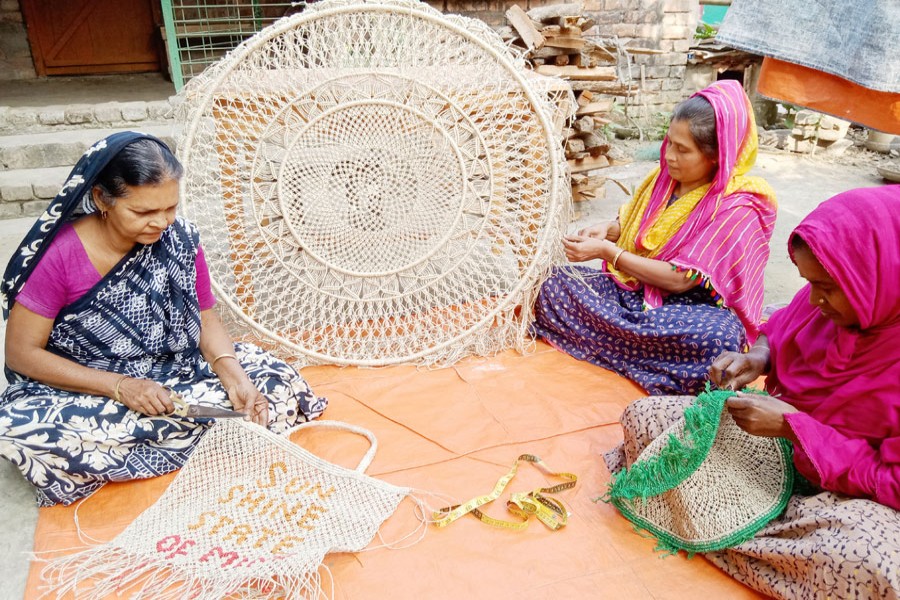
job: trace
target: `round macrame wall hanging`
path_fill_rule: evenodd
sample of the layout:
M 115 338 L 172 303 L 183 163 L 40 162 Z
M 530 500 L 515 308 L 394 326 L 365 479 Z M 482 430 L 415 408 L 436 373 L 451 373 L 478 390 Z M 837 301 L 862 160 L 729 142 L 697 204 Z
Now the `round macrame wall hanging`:
M 333 0 L 317 3 L 255 35 L 187 85 L 181 96 L 179 151 L 186 170 L 182 182 L 183 214 L 199 226 L 217 298 L 246 329 L 314 363 L 373 365 L 450 362 L 470 353 L 488 354 L 509 347 L 525 347 L 533 295 L 552 264 L 560 258 L 570 194 L 559 132 L 571 94 L 565 82 L 533 75 L 492 29 L 480 21 L 444 15 L 424 4 L 407 0 L 374 2 Z

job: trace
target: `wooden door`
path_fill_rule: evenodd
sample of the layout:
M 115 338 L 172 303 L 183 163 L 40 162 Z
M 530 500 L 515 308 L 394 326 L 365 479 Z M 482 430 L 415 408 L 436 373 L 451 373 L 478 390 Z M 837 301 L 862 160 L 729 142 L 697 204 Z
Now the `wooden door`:
M 154 6 L 158 0 L 20 0 L 31 46 L 37 75 L 91 74 L 160 71 L 160 48 Z

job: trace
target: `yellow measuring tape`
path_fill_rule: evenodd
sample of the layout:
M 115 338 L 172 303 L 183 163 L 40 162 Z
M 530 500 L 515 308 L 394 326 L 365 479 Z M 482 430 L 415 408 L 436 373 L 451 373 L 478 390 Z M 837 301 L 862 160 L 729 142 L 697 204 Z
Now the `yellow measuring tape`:
M 519 456 L 508 472 L 498 480 L 490 494 L 478 496 L 463 504 L 443 508 L 433 514 L 435 527 L 444 527 L 466 514 L 470 513 L 484 523 L 496 527 L 514 530 L 524 530 L 528 525 L 529 517 L 533 515 L 551 530 L 557 530 L 566 525 L 569 513 L 561 501 L 544 495 L 557 493 L 575 487 L 578 476 L 565 472 L 553 472 L 539 457 L 529 454 L 524 454 Z M 507 503 L 507 509 L 521 521 L 516 522 L 493 518 L 478 510 L 483 506 L 497 499 L 516 474 L 520 461 L 530 462 L 547 475 L 567 479 L 567 482 L 526 492 L 513 493 Z

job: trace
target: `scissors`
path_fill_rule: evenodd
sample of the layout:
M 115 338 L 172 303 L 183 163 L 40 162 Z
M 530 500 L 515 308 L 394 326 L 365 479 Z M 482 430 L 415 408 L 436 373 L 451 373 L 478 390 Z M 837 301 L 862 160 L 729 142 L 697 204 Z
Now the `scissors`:
M 169 392 L 169 397 L 175 406 L 175 410 L 169 414 L 190 418 L 246 418 L 246 413 L 221 408 L 211 407 L 188 403 L 183 397 L 171 388 L 165 387 Z

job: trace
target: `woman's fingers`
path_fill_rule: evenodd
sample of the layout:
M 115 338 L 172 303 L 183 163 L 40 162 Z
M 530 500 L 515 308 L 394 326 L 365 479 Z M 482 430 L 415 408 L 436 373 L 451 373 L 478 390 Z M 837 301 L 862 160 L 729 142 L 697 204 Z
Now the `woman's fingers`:
M 120 383 L 120 400 L 130 409 L 146 415 L 153 416 L 169 414 L 174 411 L 174 405 L 169 397 L 169 392 L 155 382 L 148 380 L 129 378 Z
M 581 262 L 602 257 L 602 250 L 605 244 L 609 243 L 604 240 L 600 240 L 593 238 L 589 238 L 578 236 L 566 236 L 563 240 L 564 251 L 569 261 L 574 262 Z
M 175 406 L 171 396 L 173 392 L 162 387 L 158 386 L 161 392 L 161 399 L 163 407 L 163 414 L 172 414 L 175 410 Z M 160 395 L 158 394 L 157 398 L 160 398 Z
M 762 373 L 755 367 L 753 362 L 749 359 L 745 359 L 740 362 L 738 371 L 734 376 L 731 383 L 732 389 L 737 390 L 742 389 L 753 383 Z
M 587 237 L 591 237 L 599 239 L 606 239 L 608 231 L 608 227 L 596 226 L 580 231 L 578 234 Z
M 580 246 L 581 242 L 581 238 L 571 237 L 567 237 L 563 239 L 564 251 L 568 260 L 572 262 L 579 262 L 583 260 Z
M 736 357 L 734 352 L 727 352 L 722 354 L 714 360 L 709 370 L 710 378 L 719 388 L 725 388 L 736 370 L 733 366 Z
M 726 400 L 726 405 L 731 413 L 741 413 L 753 408 L 758 400 L 747 394 L 738 393 Z
M 719 388 L 737 390 L 751 384 L 761 373 L 755 368 L 754 363 L 746 354 L 728 352 L 719 356 L 712 364 L 709 371 L 711 381 L 716 384 Z
M 247 409 L 246 404 L 240 393 L 240 389 L 236 387 L 227 388 L 227 394 L 235 411 L 249 413 Z
M 142 412 L 149 415 L 154 416 L 168 414 L 174 411 L 174 407 L 168 397 L 168 392 L 153 382 L 147 382 L 141 395 L 142 397 L 139 405 L 143 408 Z
M 726 407 L 736 424 L 743 430 L 752 433 L 753 416 L 756 406 L 757 399 L 743 394 L 737 394 L 727 399 L 726 403 Z
M 582 236 L 586 237 L 591 235 L 594 230 L 596 226 L 591 226 L 584 228 L 580 229 L 577 233 L 578 236 Z
M 262 426 L 267 426 L 268 422 L 268 402 L 262 394 L 258 394 L 255 405 L 253 421 Z
M 228 390 L 229 397 L 235 410 L 247 414 L 246 419 L 254 422 L 263 426 L 267 426 L 268 422 L 268 402 L 265 398 L 253 384 L 248 381 L 244 385 L 233 387 Z

